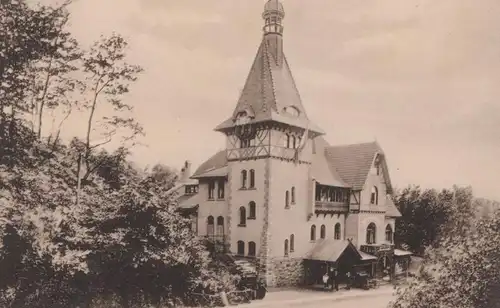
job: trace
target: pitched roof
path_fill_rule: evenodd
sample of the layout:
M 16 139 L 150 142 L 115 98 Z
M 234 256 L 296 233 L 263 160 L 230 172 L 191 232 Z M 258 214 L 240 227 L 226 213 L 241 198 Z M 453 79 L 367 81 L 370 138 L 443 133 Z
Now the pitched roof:
M 219 176 L 215 174 L 206 174 L 211 173 L 216 170 L 221 169 L 227 166 L 227 159 L 225 150 L 221 150 L 211 157 L 208 160 L 201 164 L 191 177 L 192 178 L 198 178 L 206 176 Z M 220 172 L 220 176 L 223 176 L 227 175 L 227 169 L 225 169 L 225 173 Z
M 313 144 L 313 155 L 311 167 L 312 171 L 312 175 L 315 180 L 319 183 L 325 185 L 340 187 L 350 187 L 347 183 L 343 181 L 332 164 L 328 162 L 325 156 L 325 149 L 330 146 L 326 140 L 322 137 L 318 137 L 312 140 Z
M 232 117 L 228 119 L 215 128 L 218 130 L 222 130 L 233 126 L 236 115 L 240 112 L 246 111 L 253 117 L 252 122 L 275 121 L 283 122 L 287 124 L 308 129 L 313 132 L 323 134 L 323 131 L 318 127 L 310 123 L 303 105 L 288 63 L 282 49 L 282 37 L 279 35 L 268 35 L 264 36 L 259 48 L 240 96 Z M 298 117 L 293 117 L 284 112 L 285 108 L 292 106 L 298 110 Z
M 335 168 L 341 178 L 355 190 L 362 190 L 374 159 L 377 153 L 382 153 L 382 150 L 376 142 L 371 142 L 369 143 L 365 143 L 337 146 L 330 146 L 325 149 L 325 154 L 326 158 L 330 163 L 333 168 Z
M 337 240 L 331 238 L 327 239 L 323 239 L 316 243 L 312 250 L 306 254 L 305 258 L 310 260 L 327 261 L 335 262 L 342 255 L 345 250 L 349 248 L 354 250 L 357 254 L 360 259 L 362 258 L 355 246 L 351 242 L 347 240 Z
M 391 197 L 388 196 L 386 200 L 386 212 L 385 216 L 388 217 L 400 217 L 402 216 L 399 210 L 398 210 Z

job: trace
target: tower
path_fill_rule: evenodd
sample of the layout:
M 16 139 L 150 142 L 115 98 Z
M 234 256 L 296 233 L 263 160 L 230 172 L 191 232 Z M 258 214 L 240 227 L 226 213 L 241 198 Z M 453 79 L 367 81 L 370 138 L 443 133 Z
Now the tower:
M 264 20 L 263 37 L 241 94 L 231 117 L 216 127 L 216 130 L 226 135 L 226 153 L 228 173 L 228 209 L 227 213 L 228 239 L 232 251 L 239 254 L 254 255 L 261 261 L 261 268 L 265 274 L 269 286 L 275 284 L 275 261 L 296 254 L 299 258 L 301 253 L 298 242 L 307 241 L 308 230 L 305 224 L 308 208 L 313 201 L 311 182 L 311 170 L 312 148 L 310 140 L 323 133 L 308 118 L 283 51 L 283 20 L 285 16 L 283 6 L 279 0 L 269 0 L 265 5 L 262 16 Z

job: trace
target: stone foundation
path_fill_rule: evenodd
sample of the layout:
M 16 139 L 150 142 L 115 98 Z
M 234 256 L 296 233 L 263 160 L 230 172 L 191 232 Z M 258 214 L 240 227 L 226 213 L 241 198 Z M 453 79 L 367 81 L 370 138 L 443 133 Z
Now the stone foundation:
M 273 287 L 292 287 L 301 285 L 303 283 L 304 275 L 303 259 L 283 258 L 275 259 L 270 262 L 273 279 L 273 285 L 267 285 Z

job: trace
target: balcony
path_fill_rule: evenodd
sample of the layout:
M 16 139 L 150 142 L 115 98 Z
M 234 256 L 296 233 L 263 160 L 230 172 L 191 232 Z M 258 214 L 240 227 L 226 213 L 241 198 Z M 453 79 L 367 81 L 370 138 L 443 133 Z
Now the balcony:
M 392 254 L 394 250 L 394 244 L 372 244 L 370 245 L 361 245 L 360 250 L 371 255 L 378 256 L 382 254 Z
M 341 202 L 321 201 L 315 201 L 315 212 L 318 213 L 343 213 L 348 212 L 349 208 L 349 205 L 345 202 Z

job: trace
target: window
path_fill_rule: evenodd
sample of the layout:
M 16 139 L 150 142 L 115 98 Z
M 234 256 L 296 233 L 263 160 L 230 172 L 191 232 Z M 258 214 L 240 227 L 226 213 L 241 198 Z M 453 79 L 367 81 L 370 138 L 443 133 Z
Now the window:
M 341 238 L 341 225 L 340 223 L 336 223 L 334 229 L 334 239 L 336 240 L 340 240 Z
M 256 217 L 256 205 L 254 201 L 251 201 L 249 204 L 249 214 L 248 219 L 255 219 Z
M 247 175 L 247 171 L 246 170 L 242 170 L 241 173 L 241 186 L 242 188 L 246 188 Z
M 207 235 L 209 236 L 213 236 L 214 234 L 214 218 L 213 216 L 209 216 L 207 219 Z
M 252 257 L 256 256 L 256 246 L 255 242 L 251 241 L 248 244 L 248 256 L 254 256 Z
M 194 232 L 197 236 L 198 232 L 198 220 L 196 215 L 193 215 L 189 218 L 191 218 L 191 225 L 190 227 L 192 232 Z
M 217 235 L 222 236 L 224 235 L 224 218 L 223 216 L 219 216 L 217 219 Z
M 242 241 L 238 241 L 237 244 L 237 255 L 243 256 L 245 253 L 245 243 Z
M 224 180 L 219 180 L 218 183 L 218 191 L 217 198 L 220 199 L 224 199 L 224 192 L 225 186 L 224 188 L 225 182 Z
M 289 191 L 286 191 L 285 196 L 285 208 L 289 208 Z
M 285 239 L 284 244 L 284 256 L 288 256 L 289 254 L 289 240 L 287 239 Z
M 316 184 L 315 193 L 315 200 L 317 201 L 321 201 L 321 186 L 318 184 Z
M 296 146 L 296 137 L 294 136 L 290 137 L 292 138 L 292 146 L 295 150 Z
M 240 207 L 239 211 L 240 217 L 240 221 L 239 225 L 241 226 L 245 226 L 246 224 L 246 211 L 245 207 Z
M 393 242 L 393 232 L 392 227 L 389 223 L 386 227 L 385 234 L 385 240 L 390 243 L 392 244 Z
M 290 148 L 290 140 L 291 142 L 290 137 L 290 135 L 288 134 L 286 134 L 286 145 L 285 143 L 286 147 L 286 148 Z
M 370 223 L 367 228 L 366 235 L 366 243 L 369 244 L 375 244 L 376 242 L 376 226 L 374 223 Z
M 310 235 L 310 239 L 311 241 L 315 241 L 316 239 L 316 226 L 314 225 L 311 226 Z
M 371 204 L 378 205 L 378 188 L 375 186 L 372 187 L 371 196 Z
M 326 237 L 326 227 L 325 225 L 321 225 L 320 232 L 320 238 L 323 239 Z
M 294 234 L 291 234 L 290 237 L 290 252 L 293 252 L 294 250 Z
M 295 187 L 292 187 L 291 190 L 291 203 L 294 204 L 295 204 Z
M 255 172 L 252 168 L 250 171 L 250 179 L 249 188 L 254 188 L 255 186 Z
M 213 200 L 214 198 L 215 186 L 215 182 L 211 181 L 210 181 L 208 185 L 208 198 L 209 200 Z
M 240 141 L 240 148 L 247 148 L 251 147 L 251 140 L 253 139 L 247 138 L 241 138 Z
M 196 185 L 186 185 L 185 188 L 185 194 L 194 194 L 198 192 L 198 186 Z
M 380 171 L 381 167 L 379 162 L 377 162 L 375 168 L 376 166 L 376 174 L 379 175 L 380 175 Z

